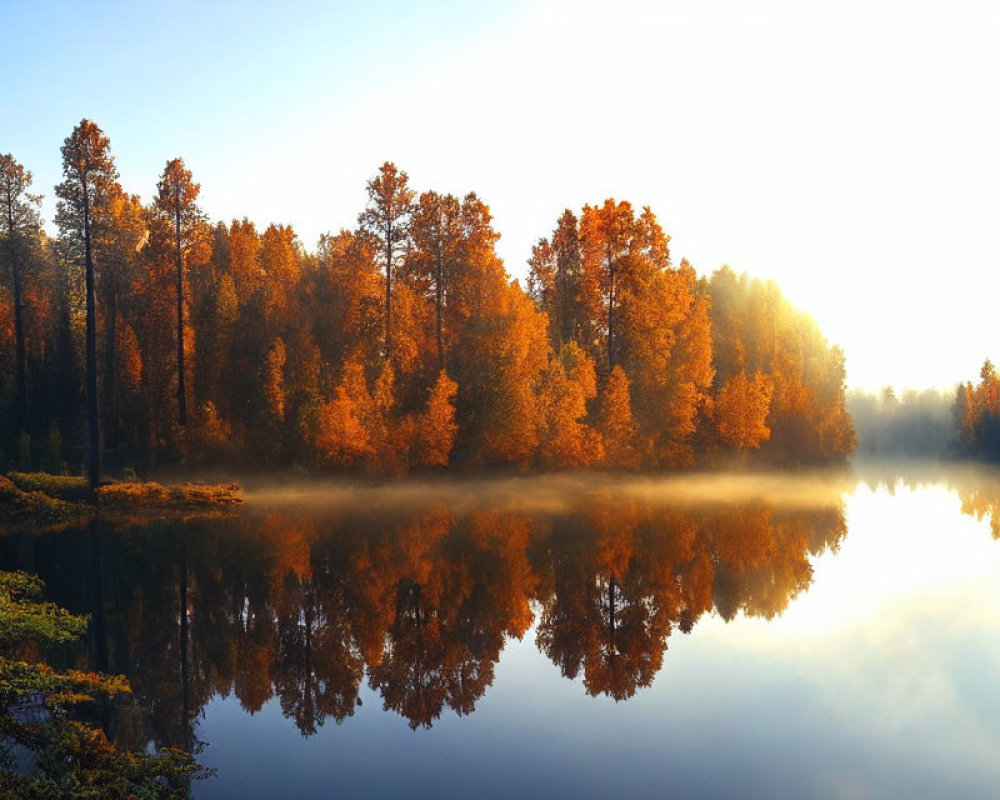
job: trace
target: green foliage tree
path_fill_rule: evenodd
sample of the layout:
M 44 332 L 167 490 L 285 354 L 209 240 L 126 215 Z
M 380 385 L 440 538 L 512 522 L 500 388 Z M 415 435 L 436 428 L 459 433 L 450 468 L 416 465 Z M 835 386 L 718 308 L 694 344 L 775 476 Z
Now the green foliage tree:
M 49 798 L 112 800 L 124 797 L 144 797 L 177 800 L 191 797 L 190 781 L 205 774 L 189 754 L 166 748 L 159 756 L 132 752 L 110 743 L 102 731 L 71 719 L 70 709 L 100 697 L 112 697 L 132 691 L 124 677 L 74 670 L 59 672 L 40 662 L 6 656 L 74 641 L 84 635 L 89 620 L 40 599 L 44 585 L 37 577 L 23 573 L 0 572 L 0 644 L 5 654 L 0 657 L 0 736 L 32 752 L 32 770 L 17 769 L 5 759 L 0 760 L 0 797 L 27 800 Z M 20 704 L 42 702 L 48 718 L 41 726 L 21 720 Z

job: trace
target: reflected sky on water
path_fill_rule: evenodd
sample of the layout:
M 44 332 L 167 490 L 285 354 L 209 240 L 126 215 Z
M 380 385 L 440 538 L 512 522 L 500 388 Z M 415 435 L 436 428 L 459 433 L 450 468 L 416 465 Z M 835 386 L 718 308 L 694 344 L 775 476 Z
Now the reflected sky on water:
M 419 488 L 396 497 L 376 490 L 325 492 L 323 487 L 256 493 L 239 519 L 140 524 L 133 520 L 103 521 L 100 532 L 14 533 L 0 539 L 0 566 L 35 569 L 47 580 L 53 600 L 97 614 L 88 649 L 61 654 L 70 663 L 93 666 L 102 660 L 131 679 L 137 696 L 111 714 L 111 735 L 139 746 L 203 744 L 200 760 L 218 774 L 194 786 L 198 797 L 453 796 L 511 797 L 814 796 L 818 797 L 989 796 L 1000 777 L 1000 692 L 1000 545 L 990 527 L 1000 495 L 993 475 L 966 470 L 956 474 L 832 476 L 696 483 L 651 481 L 572 484 L 563 478 Z

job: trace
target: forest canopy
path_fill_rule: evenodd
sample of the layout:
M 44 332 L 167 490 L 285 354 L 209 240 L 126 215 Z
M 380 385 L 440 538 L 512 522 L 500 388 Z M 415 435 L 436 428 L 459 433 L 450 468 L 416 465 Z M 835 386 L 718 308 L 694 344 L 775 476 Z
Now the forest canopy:
M 0 467 L 88 473 L 95 483 L 103 460 L 111 470 L 150 470 L 168 463 L 287 467 L 376 475 L 501 465 L 524 469 L 686 467 L 752 457 L 775 464 L 835 460 L 853 451 L 854 433 L 844 400 L 844 354 L 827 343 L 811 318 L 793 308 L 776 287 L 723 268 L 705 278 L 684 260 L 673 263 L 669 238 L 651 210 L 612 199 L 563 214 L 531 251 L 527 288 L 512 280 L 494 249 L 499 237 L 488 205 L 472 191 L 462 197 L 411 188 L 407 174 L 387 161 L 370 180 L 356 227 L 321 236 L 315 250 L 306 250 L 290 226 L 272 223 L 262 230 L 246 218 L 212 222 L 198 207 L 200 186 L 179 157 L 166 160 L 156 196 L 147 202 L 120 186 L 108 136 L 86 119 L 65 140 L 55 238 L 45 234 L 29 172 L 9 154 L 0 161 Z

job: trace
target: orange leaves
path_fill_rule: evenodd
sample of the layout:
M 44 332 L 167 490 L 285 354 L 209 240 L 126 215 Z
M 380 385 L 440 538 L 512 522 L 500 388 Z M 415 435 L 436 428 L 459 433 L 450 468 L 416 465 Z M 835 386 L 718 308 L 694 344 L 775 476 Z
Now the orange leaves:
M 958 386 L 956 402 L 956 414 L 957 418 L 960 444 L 964 451 L 971 452 L 975 445 L 977 437 L 979 420 L 977 412 L 975 391 L 970 381 Z
M 414 467 L 510 465 L 522 468 L 682 468 L 711 457 L 724 441 L 734 447 L 831 457 L 851 450 L 854 438 L 843 400 L 843 355 L 824 341 L 813 323 L 790 308 L 773 285 L 738 277 L 726 268 L 703 281 L 686 261 L 671 267 L 670 240 L 651 210 L 613 199 L 561 214 L 550 237 L 539 241 L 530 256 L 529 295 L 509 276 L 495 249 L 499 238 L 489 206 L 473 192 L 460 197 L 427 190 L 415 201 L 406 174 L 387 161 L 371 181 L 356 230 L 323 235 L 314 253 L 304 249 L 289 226 L 269 225 L 261 234 L 247 218 L 209 228 L 195 205 L 200 190 L 179 158 L 167 163 L 152 208 L 120 188 L 100 129 L 85 121 L 67 142 L 67 179 L 59 191 L 66 245 L 79 239 L 81 168 L 86 168 L 103 201 L 92 209 L 100 293 L 96 318 L 107 338 L 99 386 L 112 394 L 100 423 L 120 463 L 149 463 L 211 453 L 276 465 L 316 466 L 394 476 Z M 28 374 L 60 373 L 48 396 L 69 395 L 79 387 L 80 286 L 66 282 L 59 249 L 44 247 L 48 287 L 29 279 Z M 57 418 L 75 442 L 73 404 L 51 401 L 37 429 Z M 0 348 L 11 350 L 10 299 L 0 288 Z M 197 411 L 192 431 L 162 413 L 176 388 L 178 409 Z M 1000 417 L 1000 381 L 992 379 L 981 400 Z M 734 376 L 759 372 L 774 389 L 766 393 L 761 379 L 740 383 Z M 93 144 L 102 158 L 88 165 L 79 161 Z M 58 297 L 43 308 L 41 286 Z
M 119 318 L 117 327 L 118 335 L 115 343 L 116 353 L 121 383 L 127 398 L 134 402 L 138 400 L 142 379 L 142 358 L 137 338 L 132 327 Z
M 191 446 L 195 452 L 205 458 L 210 458 L 215 455 L 224 454 L 232 450 L 232 425 L 220 416 L 212 402 L 208 401 L 201 405 L 195 416 L 192 432 Z
M 260 240 L 259 262 L 261 271 L 267 286 L 267 305 L 270 314 L 279 316 L 278 323 L 288 323 L 286 316 L 290 313 L 294 313 L 294 294 L 301 277 L 298 248 L 294 231 L 290 226 L 272 224 L 265 231 Z
M 330 401 L 320 407 L 317 439 L 315 445 L 320 454 L 332 465 L 343 468 L 349 468 L 374 452 L 369 434 L 364 424 L 364 420 L 371 402 L 365 383 L 363 367 L 355 362 L 348 362 L 344 367 L 342 379 Z
M 577 230 L 575 217 L 566 212 L 550 243 L 543 239 L 536 248 L 532 260 L 533 289 L 546 310 L 559 318 L 553 326 L 553 340 L 561 344 L 565 336 L 573 334 L 608 375 L 621 366 L 612 383 L 614 408 L 603 407 L 602 433 L 610 437 L 604 451 L 608 466 L 637 466 L 639 451 L 646 462 L 659 466 L 687 466 L 694 460 L 691 442 L 699 412 L 709 401 L 708 391 L 712 377 L 712 345 L 707 296 L 697 288 L 695 271 L 684 261 L 679 269 L 670 269 L 669 239 L 648 207 L 637 216 L 629 203 L 607 199 L 602 206 L 585 206 Z M 571 266 L 574 245 L 580 258 L 578 272 L 564 268 L 560 253 L 570 253 L 565 263 Z M 556 246 L 557 238 L 570 246 Z
M 435 467 L 446 467 L 458 432 L 458 426 L 455 421 L 455 408 L 454 403 L 458 385 L 442 370 L 429 394 L 425 410 L 418 418 L 416 424 L 414 447 L 414 463 L 420 466 Z
M 639 466 L 639 455 L 635 448 L 636 425 L 632 413 L 628 379 L 621 367 L 617 365 L 607 378 L 601 400 L 598 416 L 598 429 L 602 438 L 605 455 L 604 464 L 609 467 L 617 469 L 631 469 Z
M 285 344 L 279 336 L 275 340 L 266 357 L 264 388 L 268 408 L 273 417 L 279 421 L 283 421 L 285 413 L 284 371 L 287 358 Z
M 400 475 L 407 469 L 405 460 L 411 436 L 409 422 L 398 417 L 396 409 L 395 390 L 395 375 L 391 362 L 386 362 L 376 382 L 367 415 L 363 420 L 368 431 L 372 449 L 369 469 L 380 475 Z
M 6 347 L 10 341 L 14 339 L 14 304 L 9 290 L 5 287 L 0 287 L 0 347 Z
M 966 453 L 979 455 L 994 459 L 1000 457 L 1000 377 L 991 361 L 986 359 L 980 371 L 980 381 L 975 387 L 970 382 L 958 387 L 955 408 L 960 444 Z
M 587 417 L 586 401 L 596 395 L 596 381 L 593 360 L 573 342 L 564 346 L 560 359 L 551 354 L 548 366 L 542 374 L 539 400 L 540 428 L 538 459 L 544 467 L 569 468 L 583 467 L 598 463 L 604 457 L 598 434 L 583 421 Z
M 377 475 L 397 475 L 406 471 L 406 458 L 412 436 L 412 420 L 399 416 L 396 410 L 394 373 L 390 363 L 385 365 L 371 393 L 368 391 L 363 368 L 357 361 L 349 361 L 344 367 L 342 379 L 335 391 L 333 398 L 320 407 L 315 446 L 317 450 L 329 465 L 344 469 L 360 466 Z
M 755 373 L 753 381 L 747 379 L 745 374 L 742 370 L 738 375 L 727 380 L 716 401 L 716 416 L 719 434 L 725 443 L 742 450 L 757 448 L 770 437 L 770 430 L 767 426 L 766 422 L 770 407 L 773 387 L 769 378 L 759 371 Z
M 230 326 L 238 319 L 239 303 L 233 278 L 230 273 L 226 273 L 220 279 L 216 296 L 215 315 L 218 325 L 223 328 Z
M 261 283 L 261 271 L 258 261 L 258 253 L 260 249 L 260 239 L 252 222 L 245 218 L 241 221 L 233 220 L 229 232 L 229 247 L 231 262 L 231 274 L 240 306 L 245 303 Z
M 158 192 L 157 205 L 169 214 L 177 213 L 192 206 L 200 193 L 200 184 L 192 182 L 192 173 L 186 169 L 183 160 L 178 157 L 167 162 L 163 173 L 157 186 Z
M 501 273 L 495 272 L 496 258 L 492 255 L 479 273 L 483 281 L 474 297 L 476 285 L 468 274 L 462 285 L 464 318 L 459 318 L 454 344 L 449 354 L 449 374 L 457 383 L 456 409 L 463 454 L 474 463 L 508 463 L 526 467 L 533 457 L 538 439 L 537 382 L 546 362 L 546 341 L 545 318 L 516 284 L 505 284 Z
M 317 342 L 325 357 L 335 365 L 341 364 L 349 354 L 360 352 L 373 361 L 380 354 L 383 319 L 383 287 L 375 264 L 372 246 L 366 237 L 343 231 L 335 235 L 320 237 L 318 257 L 320 276 L 315 299 L 317 305 L 312 320 Z
M 993 417 L 1000 417 L 1000 379 L 993 364 L 987 358 L 982 367 L 980 373 L 980 382 L 976 391 L 976 400 L 981 413 L 986 416 Z
M 830 347 L 811 318 L 793 308 L 774 285 L 734 274 L 727 266 L 713 273 L 708 285 L 712 300 L 711 316 L 714 328 L 717 401 L 717 430 L 724 443 L 745 450 L 760 448 L 770 458 L 788 462 L 816 461 L 840 458 L 855 449 L 855 436 L 844 398 L 844 358 L 838 347 Z M 743 383 L 751 373 L 766 379 L 770 387 L 770 401 L 766 403 L 759 378 Z

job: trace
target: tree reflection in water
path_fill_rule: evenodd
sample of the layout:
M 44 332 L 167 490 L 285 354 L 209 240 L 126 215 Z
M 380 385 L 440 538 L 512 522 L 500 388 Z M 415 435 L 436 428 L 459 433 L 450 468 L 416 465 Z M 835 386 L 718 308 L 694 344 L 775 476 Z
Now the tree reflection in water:
M 785 509 L 760 502 L 678 507 L 596 490 L 565 511 L 536 513 L 512 501 L 461 512 L 437 501 L 416 510 L 335 507 L 309 513 L 279 512 L 180 522 L 103 521 L 100 531 L 9 535 L 0 539 L 2 564 L 37 571 L 47 583 L 52 600 L 97 619 L 87 646 L 62 654 L 68 665 L 126 673 L 135 691 L 130 704 L 113 708 L 107 725 L 112 735 L 132 746 L 196 746 L 197 721 L 208 700 L 233 693 L 247 713 L 254 714 L 276 695 L 283 713 L 307 737 L 330 719 L 338 724 L 355 713 L 363 681 L 414 728 L 431 726 L 447 710 L 470 715 L 493 681 L 495 668 L 508 637 L 522 638 L 534 625 L 536 645 L 569 679 L 581 678 L 587 693 L 623 700 L 650 685 L 661 669 L 672 632 L 690 633 L 701 616 L 714 610 L 728 621 L 739 613 L 772 618 L 811 582 L 810 557 L 839 545 L 846 532 L 842 503 Z

